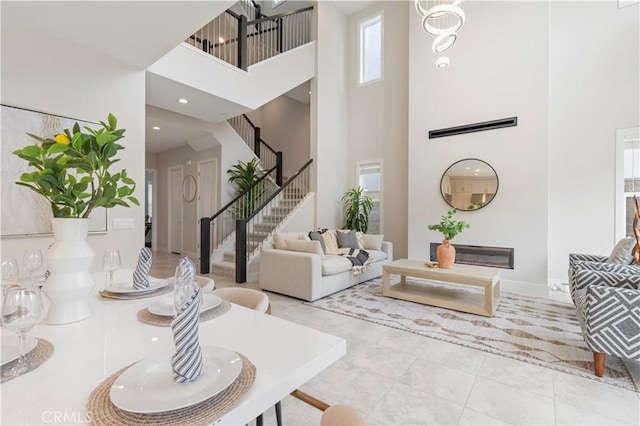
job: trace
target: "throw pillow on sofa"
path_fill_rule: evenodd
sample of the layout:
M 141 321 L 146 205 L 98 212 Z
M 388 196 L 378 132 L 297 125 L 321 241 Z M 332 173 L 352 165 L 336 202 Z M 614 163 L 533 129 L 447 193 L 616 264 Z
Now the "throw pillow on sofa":
M 324 253 L 321 247 L 321 243 L 317 241 L 295 240 L 285 240 L 286 250 L 318 254 L 324 259 Z
M 358 242 L 358 239 L 355 230 L 336 230 L 337 243 L 339 248 L 346 248 L 359 249 L 361 248 Z
M 380 234 L 379 235 L 373 234 L 363 234 L 363 240 L 362 242 L 364 249 L 378 250 L 378 251 L 382 250 L 382 243 L 384 235 Z
M 635 238 L 631 237 L 627 237 L 622 239 L 617 243 L 609 257 L 607 261 L 609 263 L 623 264 L 627 265 L 632 263 L 633 259 L 632 250 L 636 243 Z
M 334 230 L 327 230 L 326 228 L 317 231 L 313 231 L 309 232 L 309 238 L 315 241 L 319 241 L 325 254 L 338 254 L 338 247 L 337 238 Z

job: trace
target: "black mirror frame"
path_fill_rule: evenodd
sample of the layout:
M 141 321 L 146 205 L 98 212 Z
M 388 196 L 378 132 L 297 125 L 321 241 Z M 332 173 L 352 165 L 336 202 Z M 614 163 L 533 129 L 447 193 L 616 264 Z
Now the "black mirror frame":
M 495 169 L 487 162 L 483 160 L 476 158 L 464 158 L 453 163 L 446 169 L 442 175 L 440 182 L 440 192 L 443 200 L 450 206 L 460 211 L 470 212 L 479 210 L 486 207 L 488 205 L 494 200 L 498 192 L 500 184 L 498 175 Z M 444 178 L 449 170 L 455 165 L 464 161 L 470 161 L 468 160 L 478 161 L 483 163 L 487 165 L 493 172 L 496 178 L 496 189 L 493 197 L 485 204 L 483 206 L 476 209 L 463 209 L 455 206 L 450 202 L 446 198 L 443 190 L 443 186 Z

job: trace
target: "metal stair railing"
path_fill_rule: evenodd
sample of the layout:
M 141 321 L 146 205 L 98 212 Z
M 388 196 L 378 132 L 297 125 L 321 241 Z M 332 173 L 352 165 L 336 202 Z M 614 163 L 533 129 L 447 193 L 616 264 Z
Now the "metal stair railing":
M 197 48 L 244 70 L 256 63 L 305 44 L 311 41 L 311 34 L 313 6 L 271 16 L 263 16 L 249 21 L 246 15 L 239 15 L 229 9 L 189 37 L 185 42 Z
M 238 195 L 223 207 L 210 217 L 204 217 L 200 219 L 200 273 L 210 273 L 210 261 L 212 250 L 218 247 L 225 242 L 235 229 L 235 220 L 240 218 L 251 217 L 256 208 L 260 208 L 279 188 L 274 183 L 271 175 L 277 170 L 275 166 L 264 173 L 262 177 L 249 188 L 245 191 Z
M 232 118 L 227 121 L 240 136 L 260 160 L 262 168 L 266 170 L 276 167 L 275 182 L 278 186 L 282 186 L 283 158 L 282 152 L 275 150 L 261 138 L 261 129 L 253 124 L 249 118 L 243 114 Z
M 310 159 L 290 178 L 277 190 L 272 194 L 248 217 L 236 219 L 235 235 L 236 241 L 235 260 L 236 266 L 235 270 L 236 278 L 236 283 L 242 283 L 246 282 L 247 276 L 247 269 L 248 263 L 252 254 L 260 249 L 265 238 L 273 232 L 273 230 L 263 234 L 257 233 L 261 241 L 250 252 L 248 249 L 248 234 L 250 230 L 254 230 L 256 224 L 263 223 L 264 218 L 271 213 L 273 209 L 278 207 L 281 199 L 281 195 L 287 195 L 298 201 L 302 200 L 310 191 L 310 167 L 314 159 Z

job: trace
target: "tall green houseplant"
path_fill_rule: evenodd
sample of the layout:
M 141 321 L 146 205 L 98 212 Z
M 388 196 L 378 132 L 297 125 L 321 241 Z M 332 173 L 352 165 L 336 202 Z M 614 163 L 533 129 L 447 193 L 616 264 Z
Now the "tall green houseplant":
M 354 230 L 366 233 L 369 226 L 369 215 L 372 209 L 373 205 L 372 199 L 368 196 L 364 194 L 364 188 L 360 187 L 356 187 L 351 189 L 345 193 L 342 199 L 344 206 L 344 215 L 345 217 L 343 227 L 345 229 L 354 229 Z
M 265 171 L 259 168 L 259 159 L 255 158 L 247 162 L 240 161 L 229 169 L 227 170 L 228 180 L 236 189 L 236 196 L 250 191 L 238 200 L 235 210 L 236 218 L 245 218 L 252 214 L 257 206 L 258 201 L 265 189 L 264 180 L 256 186 L 252 187 L 264 176 Z

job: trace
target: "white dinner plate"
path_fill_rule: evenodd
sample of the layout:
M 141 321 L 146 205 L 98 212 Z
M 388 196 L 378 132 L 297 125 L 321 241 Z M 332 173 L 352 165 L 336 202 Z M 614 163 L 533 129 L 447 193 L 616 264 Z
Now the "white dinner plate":
M 149 304 L 147 308 L 150 313 L 161 316 L 167 316 L 174 317 L 174 301 L 171 297 L 171 299 L 167 299 L 159 300 Z M 222 302 L 221 298 L 215 295 L 211 294 L 204 294 L 203 297 L 201 309 L 201 313 L 214 308 L 218 306 Z
M 133 276 L 124 281 L 116 281 L 113 285 L 106 288 L 106 291 L 117 294 L 142 294 L 158 290 L 165 287 L 170 284 L 167 279 L 161 279 L 149 276 L 149 287 L 141 289 L 137 289 L 133 288 Z
M 234 382 L 241 372 L 242 362 L 238 354 L 228 349 L 207 346 L 202 348 L 203 354 L 203 369 L 201 375 L 195 381 L 186 383 L 177 383 L 173 381 L 173 371 L 171 365 L 171 354 L 166 354 L 143 360 L 123 372 L 112 385 L 110 392 L 111 402 L 117 407 L 123 410 L 136 413 L 158 413 L 188 407 L 208 399 L 223 391 Z
M 19 358 L 19 340 L 17 335 L 10 335 L 3 332 L 1 340 L 0 357 L 1 365 L 4 365 Z M 37 338 L 28 335 L 25 340 L 25 354 L 27 354 L 37 346 Z

